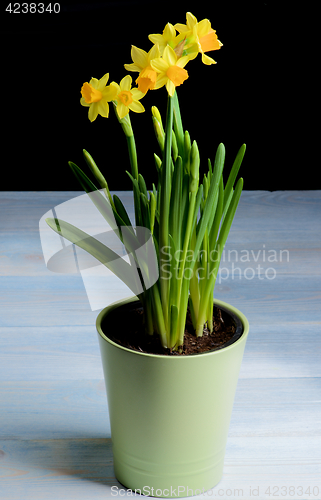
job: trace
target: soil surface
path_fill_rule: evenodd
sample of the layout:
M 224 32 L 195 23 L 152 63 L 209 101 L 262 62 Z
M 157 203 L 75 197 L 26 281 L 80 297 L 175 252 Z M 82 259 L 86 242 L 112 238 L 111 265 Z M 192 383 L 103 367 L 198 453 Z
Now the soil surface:
M 202 337 L 196 337 L 191 319 L 190 313 L 188 310 L 185 330 L 184 343 L 181 349 L 174 351 L 163 348 L 157 334 L 151 335 L 145 334 L 143 320 L 144 316 L 142 307 L 140 302 L 126 304 L 112 311 L 108 315 L 102 322 L 102 329 L 105 335 L 116 343 L 133 350 L 152 354 L 173 355 L 185 355 L 198 354 L 219 349 L 227 343 L 229 344 L 235 342 L 240 335 L 236 335 L 236 331 L 240 330 L 237 326 L 233 318 L 225 311 L 214 306 L 213 325 L 213 331 L 211 334 L 208 329 L 204 328 Z

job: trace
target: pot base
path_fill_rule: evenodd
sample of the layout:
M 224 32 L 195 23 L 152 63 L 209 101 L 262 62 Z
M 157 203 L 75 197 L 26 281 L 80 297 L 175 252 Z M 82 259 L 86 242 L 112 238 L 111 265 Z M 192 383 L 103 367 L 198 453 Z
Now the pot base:
M 197 462 L 189 464 L 181 464 L 181 471 L 178 472 L 178 464 L 168 464 L 166 468 L 163 464 L 151 464 L 146 462 L 133 465 L 133 457 L 127 457 L 126 461 L 120 460 L 118 456 L 114 454 L 114 466 L 115 476 L 118 482 L 127 489 L 141 495 L 164 498 L 187 497 L 203 494 L 217 485 L 222 478 L 223 472 L 225 448 L 220 453 L 216 453 L 215 457 L 210 457 L 201 464 Z M 152 469 L 157 472 L 157 475 L 152 473 Z M 175 470 L 175 474 L 171 471 Z

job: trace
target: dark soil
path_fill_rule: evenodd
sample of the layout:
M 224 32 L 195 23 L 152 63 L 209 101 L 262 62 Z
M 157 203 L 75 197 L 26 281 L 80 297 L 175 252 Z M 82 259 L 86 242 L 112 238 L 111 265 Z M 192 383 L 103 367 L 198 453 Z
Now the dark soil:
M 122 306 L 110 312 L 106 318 L 102 321 L 102 329 L 106 336 L 118 344 L 133 350 L 152 354 L 173 355 L 185 355 L 198 354 L 219 349 L 235 342 L 242 335 L 242 324 L 238 319 L 223 309 L 220 309 L 214 306 L 213 325 L 213 331 L 211 334 L 208 329 L 204 328 L 202 337 L 196 337 L 192 323 L 189 310 L 187 316 L 183 347 L 178 351 L 172 351 L 163 347 L 157 334 L 149 335 L 145 334 L 143 320 L 143 310 L 140 302 L 134 302 Z

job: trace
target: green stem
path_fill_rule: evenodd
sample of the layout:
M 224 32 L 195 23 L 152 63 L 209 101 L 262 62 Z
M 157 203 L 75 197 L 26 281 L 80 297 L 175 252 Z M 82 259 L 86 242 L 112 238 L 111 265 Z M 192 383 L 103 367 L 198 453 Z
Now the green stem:
M 157 283 L 156 282 L 150 290 L 153 314 L 153 318 L 155 323 L 155 327 L 157 332 L 160 337 L 163 347 L 168 348 L 168 341 L 167 334 L 165 326 L 164 317 L 163 313 L 161 300 L 159 292 Z
M 182 158 L 182 159 L 184 163 L 185 157 L 184 134 L 181 116 L 178 98 L 177 93 L 177 91 L 175 91 L 173 97 L 173 102 L 174 124 L 174 131 L 176 135 L 178 149 L 178 153 Z
M 165 135 L 165 142 L 162 166 L 160 210 L 159 231 L 159 242 L 160 264 L 160 276 L 161 298 L 166 328 L 169 333 L 168 295 L 169 291 L 169 282 L 167 278 L 164 274 L 163 265 L 166 267 L 167 260 L 162 257 L 165 249 L 168 245 L 169 237 L 169 214 L 171 190 L 171 151 L 172 135 L 173 113 L 173 102 L 172 97 L 168 96 L 167 114 L 166 118 Z
M 136 146 L 135 142 L 134 135 L 132 135 L 128 137 L 126 135 L 128 149 L 131 167 L 132 174 L 135 179 L 138 180 L 138 166 L 137 157 Z
M 219 267 L 222 251 L 219 251 L 220 253 L 219 257 L 215 263 L 211 276 L 208 277 L 203 290 L 203 296 L 209 298 L 213 291 L 215 284 L 217 273 Z M 201 337 L 203 333 L 204 323 L 205 323 L 208 309 L 208 299 L 200 302 L 199 314 L 198 314 L 196 326 L 196 335 Z
M 126 137 L 129 155 L 131 167 L 132 175 L 134 179 L 138 180 L 138 170 L 137 155 L 135 142 L 134 135 L 130 119 L 129 113 L 123 118 L 119 118 L 116 107 L 118 103 L 114 101 L 114 108 L 115 114 L 123 130 Z
M 152 335 L 154 331 L 153 317 L 152 310 L 151 294 L 150 289 L 148 289 L 142 294 L 144 298 L 143 301 L 144 316 L 145 322 L 145 330 L 147 334 Z
M 189 299 L 193 325 L 195 330 L 196 326 L 196 319 L 198 315 L 199 306 L 200 300 L 200 289 L 198 277 L 197 266 L 197 260 L 193 269 L 192 276 L 190 280 L 190 295 Z M 196 233 L 196 227 L 194 227 L 191 238 L 191 247 L 190 247 L 193 252 L 195 251 Z
M 179 269 L 178 278 L 178 303 L 180 303 L 181 292 L 182 288 L 183 274 L 185 267 L 186 256 L 189 244 L 193 220 L 194 216 L 194 212 L 196 196 L 196 192 L 192 192 L 190 195 L 190 199 L 189 206 L 187 223 L 186 228 L 183 248 L 182 255 L 181 264 Z

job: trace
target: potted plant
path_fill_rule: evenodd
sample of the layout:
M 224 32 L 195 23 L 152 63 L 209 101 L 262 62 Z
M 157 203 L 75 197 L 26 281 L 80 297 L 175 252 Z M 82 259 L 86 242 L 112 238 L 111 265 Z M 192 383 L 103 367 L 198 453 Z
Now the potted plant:
M 240 149 L 224 185 L 223 178 L 225 150 L 223 143 L 219 145 L 213 162 L 208 159 L 208 169 L 202 180 L 199 179 L 200 157 L 197 144 L 183 127 L 176 88 L 185 82 L 189 76 L 186 68 L 200 53 L 204 64 L 209 65 L 216 63 L 206 52 L 219 49 L 222 45 L 207 18 L 199 22 L 190 12 L 186 14 L 186 24 L 167 24 L 162 34 L 149 35 L 152 46 L 148 53 L 132 45 L 132 63 L 124 65 L 127 70 L 139 72 L 134 89 L 131 76 L 127 74 L 119 84 L 112 82 L 107 86 L 109 75 L 84 83 L 81 89 L 81 105 L 88 107 L 90 121 L 94 121 L 98 115 L 108 118 L 110 102 L 127 140 L 131 170 L 128 174 L 132 181 L 135 215 L 134 225 L 117 195 L 111 196 L 107 181 L 89 153 L 84 150 L 84 157 L 98 188 L 76 164 L 69 162 L 70 167 L 84 189 L 127 250 L 129 263 L 119 262 L 119 256 L 101 241 L 63 220 L 56 218 L 45 219 L 49 226 L 60 235 L 87 251 L 125 282 L 136 296 L 115 303 L 102 310 L 97 319 L 97 328 L 108 399 L 116 479 L 127 487 L 147 495 L 160 496 L 191 496 L 214 487 L 221 479 L 229 424 L 240 367 L 249 327 L 246 317 L 233 306 L 213 298 L 215 283 L 221 257 L 241 195 L 243 179 L 236 180 L 245 151 L 245 144 Z M 143 175 L 139 170 L 134 137 L 129 111 L 143 113 L 142 99 L 146 93 L 165 86 L 169 96 L 164 126 L 159 109 L 152 107 L 152 119 L 161 154 L 155 155 L 156 183 L 148 191 Z

